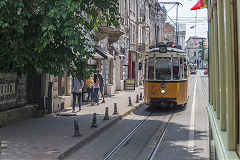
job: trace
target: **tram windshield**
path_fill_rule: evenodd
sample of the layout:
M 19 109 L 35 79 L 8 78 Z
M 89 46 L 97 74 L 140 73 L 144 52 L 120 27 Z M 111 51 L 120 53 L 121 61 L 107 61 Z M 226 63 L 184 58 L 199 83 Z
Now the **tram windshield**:
M 173 80 L 186 79 L 187 77 L 188 68 L 187 63 L 188 63 L 186 58 L 184 57 L 175 57 L 171 56 L 173 57 L 155 57 L 157 58 L 151 57 L 150 56 L 147 62 L 146 71 L 145 73 L 147 73 L 145 78 L 147 78 L 150 80 Z
M 171 58 L 169 57 L 157 57 L 156 60 L 156 79 L 159 80 L 170 80 L 171 78 Z

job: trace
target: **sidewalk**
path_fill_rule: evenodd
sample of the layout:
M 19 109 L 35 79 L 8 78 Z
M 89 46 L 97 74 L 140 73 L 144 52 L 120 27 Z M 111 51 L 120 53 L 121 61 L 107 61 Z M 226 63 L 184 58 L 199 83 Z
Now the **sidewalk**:
M 76 116 L 59 116 L 56 114 L 52 115 L 48 115 L 44 117 L 31 119 L 19 122 L 0 129 L 0 141 L 2 141 L 2 148 L 0 156 L 0 159 L 5 160 L 43 160 L 63 158 L 71 152 L 75 150 L 85 143 L 92 139 L 96 136 L 100 134 L 119 120 L 120 120 L 125 116 L 141 105 L 144 101 L 140 101 L 140 103 L 135 103 L 137 94 L 143 93 L 143 86 L 139 86 L 135 91 L 120 91 L 116 94 L 105 98 L 106 103 L 98 105 L 90 106 L 90 104 L 82 106 L 82 109 L 79 113 L 78 111 Z M 74 134 L 74 130 L 73 121 L 77 119 L 81 135 L 80 137 L 72 137 Z M 91 128 L 92 121 L 93 117 L 93 113 L 97 113 L 97 122 L 98 128 Z M 110 120 L 102 120 L 104 116 L 105 112 L 105 107 L 109 107 L 109 114 Z M 114 107 L 114 103 L 117 103 L 118 109 L 118 115 L 113 115 Z M 61 113 L 71 113 L 73 109 L 68 108 L 61 111 Z M 128 97 L 131 97 L 133 106 L 128 106 Z

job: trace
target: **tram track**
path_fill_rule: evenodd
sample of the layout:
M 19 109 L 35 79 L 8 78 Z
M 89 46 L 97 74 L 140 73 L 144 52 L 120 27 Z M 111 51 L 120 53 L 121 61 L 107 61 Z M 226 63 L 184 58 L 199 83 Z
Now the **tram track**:
M 111 152 L 107 153 L 107 154 L 104 158 L 103 160 L 107 160 L 109 159 L 119 151 L 117 150 L 120 150 L 128 141 L 137 131 L 143 124 L 153 113 L 152 111 L 146 118 L 139 123 L 138 124 L 134 129 L 132 129 L 128 135 L 114 148 L 113 148 Z
M 162 123 L 158 128 L 156 132 L 158 136 L 157 141 L 154 142 L 154 147 L 151 151 L 148 158 L 149 160 L 153 160 L 153 159 L 155 156 L 165 135 L 167 131 L 167 129 L 173 116 L 175 112 L 175 109 L 174 109 L 171 114 L 167 116 L 165 121 L 164 122 L 160 122 Z M 128 142 L 138 131 L 143 125 L 151 116 L 154 112 L 153 110 L 146 118 L 137 124 L 135 128 L 131 130 L 127 136 L 118 144 L 112 150 L 106 154 L 103 160 L 108 160 L 110 159 L 120 151 L 123 146 L 128 143 Z M 157 133 L 158 131 L 160 133 Z
M 157 142 L 154 147 L 149 157 L 148 156 L 148 160 L 154 160 L 155 155 L 156 157 L 157 152 L 159 149 L 162 141 L 165 136 L 166 133 L 169 125 L 172 119 L 175 112 L 175 109 L 165 124 L 164 128 L 161 132 L 160 136 L 157 141 Z

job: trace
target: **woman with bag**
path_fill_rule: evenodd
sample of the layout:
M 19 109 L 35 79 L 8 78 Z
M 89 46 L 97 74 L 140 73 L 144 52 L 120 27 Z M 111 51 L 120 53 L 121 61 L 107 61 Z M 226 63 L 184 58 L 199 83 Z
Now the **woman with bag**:
M 98 106 L 99 104 L 99 99 L 98 95 L 100 88 L 99 84 L 99 80 L 97 74 L 94 74 L 94 77 L 93 82 L 94 80 L 93 85 L 93 100 L 92 104 L 93 106 L 95 101 L 96 102 Z
M 88 98 L 88 103 L 93 101 L 93 79 L 92 74 L 89 79 L 85 82 L 86 88 L 87 86 Z

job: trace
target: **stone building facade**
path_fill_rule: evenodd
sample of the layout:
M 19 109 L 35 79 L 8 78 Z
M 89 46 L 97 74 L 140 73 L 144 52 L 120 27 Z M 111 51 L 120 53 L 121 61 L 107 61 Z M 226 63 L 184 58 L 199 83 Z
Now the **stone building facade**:
M 178 42 L 177 40 L 178 44 L 177 45 L 181 46 L 181 49 L 185 50 L 185 43 L 186 29 L 186 25 L 181 23 L 178 24 L 178 29 L 177 34 Z
M 207 53 L 207 49 L 208 47 L 205 42 L 207 42 L 207 38 L 200 37 L 194 36 L 195 37 L 190 37 L 186 42 L 187 44 L 186 49 L 185 49 L 188 55 L 189 59 L 189 60 L 192 64 L 196 64 L 198 68 L 200 68 L 204 66 L 204 63 L 203 58 L 205 54 L 206 51 Z M 204 53 L 202 52 L 204 49 Z M 202 43 L 204 44 L 201 44 Z
M 164 29 L 165 37 L 164 38 L 165 42 L 175 42 L 175 27 L 168 22 L 164 24 Z

